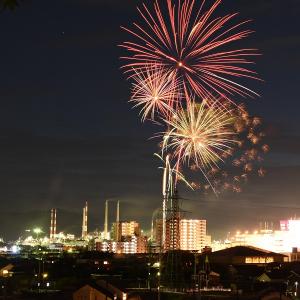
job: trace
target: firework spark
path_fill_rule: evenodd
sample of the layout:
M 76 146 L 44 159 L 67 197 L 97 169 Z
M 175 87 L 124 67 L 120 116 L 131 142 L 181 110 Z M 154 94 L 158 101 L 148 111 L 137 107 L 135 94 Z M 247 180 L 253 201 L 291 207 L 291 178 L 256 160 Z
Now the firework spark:
M 233 118 L 229 111 L 220 106 L 214 105 L 207 105 L 205 100 L 200 104 L 195 104 L 194 99 L 189 98 L 187 109 L 182 108 L 176 111 L 172 119 L 164 121 L 168 124 L 169 130 L 164 133 L 163 151 L 171 150 L 173 158 L 176 162 L 178 168 L 182 165 L 188 165 L 195 164 L 204 174 L 207 167 L 218 166 L 218 162 L 223 161 L 222 154 L 230 151 L 232 147 L 235 143 L 233 127 Z
M 171 115 L 172 111 L 176 104 L 177 100 L 181 93 L 180 88 L 180 84 L 179 80 L 175 79 L 168 74 L 163 72 L 162 68 L 153 68 L 149 67 L 143 72 L 135 71 L 135 75 L 131 78 L 134 80 L 132 91 L 132 96 L 130 101 L 135 103 L 134 107 L 141 107 L 142 121 L 144 121 L 149 118 L 149 119 L 154 120 L 157 113 L 162 117 L 167 118 Z
M 154 4 L 153 11 L 144 4 L 138 10 L 143 20 L 143 24 L 134 23 L 134 29 L 122 28 L 132 35 L 134 41 L 125 42 L 120 46 L 128 50 L 128 55 L 122 58 L 128 61 L 124 67 L 126 72 L 130 72 L 134 69 L 143 72 L 149 64 L 163 68 L 165 72 L 176 78 L 182 78 L 185 85 L 202 99 L 214 94 L 231 101 L 233 95 L 248 96 L 253 97 L 256 93 L 234 80 L 237 78 L 247 78 L 258 79 L 256 73 L 247 67 L 252 63 L 249 58 L 258 55 L 256 49 L 240 49 L 236 47 L 231 50 L 227 47 L 235 42 L 248 37 L 253 31 L 240 28 L 250 21 L 233 23 L 237 13 L 214 18 L 213 14 L 223 0 L 216 0 L 208 10 L 204 9 L 205 0 L 203 0 L 200 7 L 196 7 L 194 0 L 178 0 L 176 5 L 173 0 L 165 0 L 166 7 L 164 7 L 156 0 Z
M 266 170 L 261 165 L 263 159 L 263 155 L 267 153 L 270 149 L 268 145 L 263 143 L 263 138 L 265 135 L 263 131 L 263 124 L 261 119 L 256 117 L 251 117 L 244 106 L 234 107 L 231 104 L 231 113 L 233 116 L 235 121 L 233 126 L 237 142 L 235 147 L 223 154 L 224 163 L 220 169 L 213 166 L 206 173 L 208 179 L 213 185 L 213 190 L 215 193 L 219 193 L 223 191 L 230 191 L 240 193 L 244 184 L 248 182 L 250 176 L 258 175 L 260 177 L 264 177 L 266 174 Z M 190 168 L 194 173 L 199 170 L 195 164 Z M 198 184 L 199 188 L 205 192 L 202 186 Z M 225 104 L 223 105 L 230 109 L 230 104 L 229 106 Z M 261 137 L 258 139 L 253 137 Z M 194 179 L 192 175 L 193 182 L 196 179 Z

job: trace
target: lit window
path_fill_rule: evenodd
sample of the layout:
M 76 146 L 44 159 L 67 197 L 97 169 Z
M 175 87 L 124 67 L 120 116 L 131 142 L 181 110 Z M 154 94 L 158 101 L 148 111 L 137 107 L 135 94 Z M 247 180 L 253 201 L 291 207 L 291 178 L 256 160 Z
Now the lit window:
M 251 257 L 246 257 L 245 262 L 247 264 L 253 263 L 251 262 L 253 261 Z

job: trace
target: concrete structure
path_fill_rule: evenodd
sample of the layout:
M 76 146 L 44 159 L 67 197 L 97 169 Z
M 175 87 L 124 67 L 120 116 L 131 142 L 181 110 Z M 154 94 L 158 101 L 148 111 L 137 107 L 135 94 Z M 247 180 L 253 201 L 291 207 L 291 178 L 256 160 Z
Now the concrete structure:
M 57 212 L 55 208 L 52 208 L 51 211 L 50 229 L 50 241 L 53 241 L 56 237 L 56 214 Z
M 237 231 L 235 235 L 230 237 L 230 239 L 224 244 L 224 248 L 230 246 L 246 246 L 248 245 L 264 249 L 271 251 L 285 254 L 292 253 L 295 248 L 300 248 L 300 219 L 292 219 L 288 220 L 280 221 L 280 230 L 267 229 L 252 231 L 254 232 L 247 231 L 241 232 Z
M 191 220 L 184 219 L 180 220 L 180 249 L 183 250 L 198 250 L 199 252 L 206 246 L 210 246 L 210 244 L 208 244 L 209 240 L 206 234 L 206 220 Z
M 88 233 L 88 203 L 86 200 L 85 207 L 83 209 L 83 213 L 82 230 L 82 239 L 87 239 Z
M 156 244 L 159 246 L 162 244 L 162 240 L 163 226 L 163 220 L 161 219 L 156 219 L 154 223 L 153 236 L 153 238 Z
M 237 246 L 214 252 L 208 254 L 208 253 L 202 254 L 208 257 L 209 262 L 214 264 L 237 265 L 246 265 L 250 264 L 257 265 L 262 265 L 275 262 L 280 263 L 288 261 L 288 256 L 273 252 L 253 247 Z
M 2 266 L 0 266 L 0 277 L 6 277 L 10 276 L 10 273 L 11 271 L 14 267 L 14 265 L 10 263 L 9 264 L 5 264 Z
M 105 203 L 105 209 L 104 224 L 104 239 L 108 239 L 108 200 L 106 200 Z
M 118 241 L 118 239 L 119 241 L 121 236 L 119 224 L 120 222 L 120 201 L 115 201 L 117 202 L 116 213 L 116 220 L 114 224 L 113 222 L 113 234 L 110 234 L 108 230 L 109 222 L 108 223 L 109 211 L 109 206 L 108 206 L 111 201 L 116 202 L 113 200 L 106 200 L 105 202 L 105 206 L 104 225 L 104 229 L 103 236 L 104 240 L 108 240 L 111 238 Z
M 198 250 L 199 252 L 206 246 L 211 246 L 211 236 L 207 235 L 206 227 L 207 223 L 206 220 L 196 220 L 180 219 L 180 217 L 174 217 L 173 221 L 167 220 L 166 223 L 166 250 L 176 249 L 185 250 Z M 162 239 L 163 223 L 162 219 L 156 219 L 154 225 L 153 235 L 155 243 L 158 246 L 162 244 Z M 172 226 L 176 227 L 173 230 Z
M 120 222 L 120 233 L 121 237 L 126 237 L 135 235 L 139 236 L 141 233 L 141 231 L 139 223 L 135 221 L 130 221 L 128 222 Z
M 164 250 L 168 251 L 169 250 L 179 250 L 180 248 L 180 217 L 177 215 L 174 216 L 166 221 L 166 237 Z
M 90 283 L 85 285 L 73 293 L 73 300 L 84 300 L 82 299 L 91 300 L 114 300 L 118 298 L 113 296 L 115 295 L 103 287 Z
M 298 249 L 299 248 L 294 247 L 292 250 L 292 253 L 290 255 L 290 261 L 292 262 L 296 261 L 300 261 L 300 253 Z
M 147 237 L 143 236 L 139 236 L 133 235 L 133 236 L 125 238 L 121 241 L 104 241 L 100 242 L 100 241 L 96 242 L 96 249 L 97 251 L 106 252 L 110 252 L 122 254 L 134 254 L 147 253 L 148 251 L 148 246 Z
M 112 224 L 111 235 L 111 239 L 115 241 L 122 241 L 126 238 L 134 236 L 139 236 L 141 235 L 141 231 L 140 226 L 138 222 L 134 221 L 125 222 L 121 221 L 122 222 L 116 222 Z
M 117 300 L 127 300 L 128 298 L 128 294 L 126 288 L 122 286 L 121 282 L 117 280 L 118 281 L 112 281 L 114 282 L 103 280 L 98 280 L 96 284 L 107 290 L 112 294 L 114 295 L 114 299 Z
M 163 247 L 162 246 L 163 251 L 175 250 L 179 250 L 180 248 L 180 223 L 181 215 L 179 207 L 178 199 L 178 195 L 176 191 L 172 195 L 169 200 L 170 203 L 167 208 L 167 215 L 165 224 L 166 232 L 164 241 L 162 237 L 162 241 Z M 163 221 L 163 225 L 164 227 L 164 223 Z
M 119 241 L 120 241 L 121 237 L 120 226 L 120 201 L 117 201 L 117 205 L 116 218 L 116 240 Z

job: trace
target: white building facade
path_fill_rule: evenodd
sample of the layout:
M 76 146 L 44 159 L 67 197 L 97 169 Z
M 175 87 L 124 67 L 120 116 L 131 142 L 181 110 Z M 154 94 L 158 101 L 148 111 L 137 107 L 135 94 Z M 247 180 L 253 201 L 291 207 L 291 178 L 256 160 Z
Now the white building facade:
M 207 223 L 206 220 L 190 219 L 183 219 L 181 220 L 180 221 L 180 249 L 183 250 L 191 250 L 200 251 L 206 246 L 211 246 L 207 244 L 211 241 L 207 235 L 207 231 L 206 227 Z

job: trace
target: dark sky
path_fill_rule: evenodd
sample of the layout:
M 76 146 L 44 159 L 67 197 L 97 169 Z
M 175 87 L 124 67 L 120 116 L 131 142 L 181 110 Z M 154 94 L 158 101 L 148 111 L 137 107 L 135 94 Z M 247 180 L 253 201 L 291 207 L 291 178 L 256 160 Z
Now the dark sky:
M 123 219 L 138 219 L 145 229 L 149 229 L 152 211 L 160 205 L 161 172 L 158 168 L 161 163 L 153 157 L 157 141 L 148 138 L 160 128 L 147 124 L 141 124 L 136 110 L 132 110 L 128 102 L 130 85 L 121 73 L 119 56 L 125 53 L 116 46 L 129 37 L 119 29 L 121 24 L 127 26 L 137 18 L 136 5 L 142 1 L 134 0 L 61 0 L 25 1 L 15 12 L 6 11 L 0 15 L 0 235 L 10 239 L 22 235 L 25 229 L 37 224 L 48 230 L 48 210 L 53 207 L 58 208 L 58 229 L 79 233 L 81 224 L 81 209 L 85 200 L 89 200 L 91 215 L 90 229 L 102 228 L 104 199 L 111 198 L 122 200 L 121 213 Z M 269 129 L 269 143 L 272 149 L 265 162 L 269 174 L 264 179 L 253 179 L 241 194 L 224 194 L 217 198 L 212 195 L 204 196 L 198 192 L 191 193 L 182 188 L 181 195 L 188 199 L 182 203 L 188 217 L 207 218 L 209 232 L 217 236 L 235 229 L 256 228 L 261 221 L 275 221 L 300 214 L 300 120 L 299 116 L 300 56 L 300 0 L 224 0 L 223 6 L 216 12 L 222 14 L 239 10 L 241 19 L 250 18 L 255 20 L 250 26 L 257 32 L 241 45 L 259 48 L 264 55 L 258 59 L 256 68 L 265 83 L 248 82 L 248 86 L 260 92 L 261 98 L 247 101 L 249 110 L 263 117 Z

